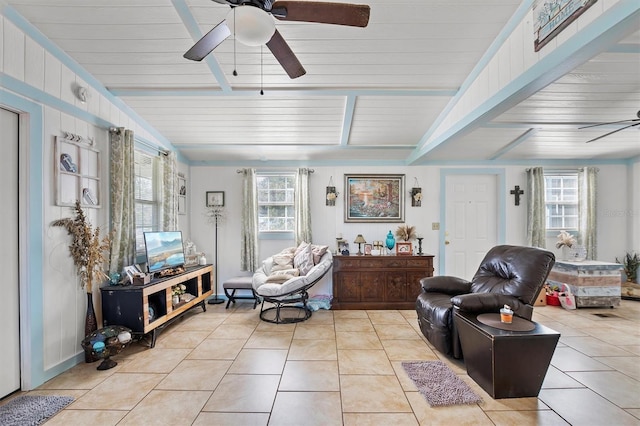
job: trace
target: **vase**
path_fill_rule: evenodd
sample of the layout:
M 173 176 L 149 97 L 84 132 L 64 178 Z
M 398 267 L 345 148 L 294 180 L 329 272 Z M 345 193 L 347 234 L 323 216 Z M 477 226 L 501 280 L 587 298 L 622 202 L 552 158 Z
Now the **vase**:
M 93 302 L 93 293 L 87 293 L 87 309 L 85 319 L 85 337 L 97 330 L 97 321 L 94 309 Z M 85 351 L 85 362 L 91 363 L 97 360 L 92 354 L 91 351 Z
M 565 246 L 562 246 L 561 249 L 561 260 L 564 261 L 568 261 L 569 259 L 569 247 Z
M 389 252 L 394 248 L 395 244 L 395 239 L 391 231 L 389 231 L 386 238 L 386 246 Z

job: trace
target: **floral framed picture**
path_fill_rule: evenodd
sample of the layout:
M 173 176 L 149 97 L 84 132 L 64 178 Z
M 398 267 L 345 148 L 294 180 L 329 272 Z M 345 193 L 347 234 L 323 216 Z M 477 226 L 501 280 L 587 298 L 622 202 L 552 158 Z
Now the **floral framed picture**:
M 345 174 L 345 201 L 344 222 L 404 222 L 404 199 L 405 175 L 361 174 Z
M 396 245 L 396 255 L 412 255 L 412 243 L 410 242 L 397 242 Z

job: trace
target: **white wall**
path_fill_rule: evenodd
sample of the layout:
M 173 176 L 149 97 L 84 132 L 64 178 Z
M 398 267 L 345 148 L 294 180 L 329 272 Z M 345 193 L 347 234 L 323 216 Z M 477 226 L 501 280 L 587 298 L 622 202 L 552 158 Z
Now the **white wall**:
M 21 131 L 24 135 L 35 128 L 39 131 L 29 133 L 25 138 L 27 157 L 42 155 L 42 164 L 29 168 L 29 158 L 22 158 L 20 165 L 20 180 L 41 180 L 43 191 L 38 202 L 28 204 L 28 209 L 42 214 L 42 223 L 35 229 L 21 229 L 22 242 L 29 244 L 28 255 L 21 258 L 21 298 L 28 299 L 31 294 L 43 297 L 34 304 L 30 301 L 20 306 L 41 306 L 41 309 L 22 309 L 21 321 L 29 326 L 24 328 L 20 339 L 30 342 L 23 346 L 22 356 L 29 371 L 22 371 L 25 390 L 40 384 L 83 359 L 80 344 L 84 334 L 84 320 L 86 309 L 86 293 L 80 287 L 68 250 L 69 239 L 64 229 L 49 227 L 53 220 L 73 215 L 71 208 L 55 206 L 55 189 L 53 152 L 55 137 L 66 131 L 94 139 L 96 148 L 102 151 L 101 209 L 86 209 L 87 218 L 95 226 L 108 230 L 109 226 L 108 150 L 109 126 L 117 126 L 132 129 L 137 136 L 157 145 L 162 146 L 146 126 L 117 105 L 103 87 L 92 87 L 79 75 L 84 71 L 74 63 L 70 66 L 69 58 L 58 52 L 47 51 L 4 16 L 0 15 L 0 104 L 23 114 Z M 83 104 L 74 94 L 78 86 L 88 87 L 89 100 Z M 101 324 L 99 285 L 94 285 L 94 304 Z M 37 234 L 36 242 L 25 240 L 27 232 Z M 189 228 L 188 215 L 180 218 L 180 225 Z M 178 168 L 186 174 L 189 170 L 184 163 Z M 38 110 L 42 110 L 42 122 L 32 122 L 38 120 Z M 27 114 L 23 106 L 28 104 L 31 114 Z M 31 276 L 42 276 L 42 280 L 34 280 Z
M 438 275 L 439 232 L 432 230 L 432 223 L 440 221 L 440 171 L 444 168 L 432 166 L 414 166 L 410 167 L 313 167 L 314 172 L 311 176 L 312 227 L 313 243 L 329 245 L 332 250 L 336 249 L 335 239 L 340 234 L 349 241 L 352 251 L 358 248 L 352 243 L 357 234 L 362 234 L 367 241 L 383 240 L 390 229 L 394 233 L 399 223 L 344 223 L 344 174 L 368 173 L 405 174 L 405 223 L 417 227 L 418 232 L 424 235 L 423 251 L 436 256 L 434 264 Z M 214 227 L 206 222 L 205 191 L 225 191 L 225 219 L 219 229 L 219 282 L 231 277 L 251 274 L 240 270 L 241 230 L 242 176 L 236 172 L 236 167 L 199 167 L 191 167 L 192 186 L 191 211 L 192 234 L 188 237 L 196 243 L 198 249 L 206 253 L 209 261 L 213 263 L 214 247 Z M 619 165 L 605 165 L 600 167 L 598 178 L 598 249 L 602 260 L 613 261 L 614 257 L 624 252 L 627 245 L 627 219 L 604 214 L 608 209 L 627 210 L 627 171 Z M 499 218 L 506 220 L 505 243 L 519 245 L 526 244 L 526 194 L 522 199 L 520 206 L 514 206 L 513 195 L 507 194 L 505 212 L 498 212 Z M 526 188 L 525 166 L 508 166 L 504 168 L 507 191 L 518 185 L 522 188 Z M 272 240 L 261 240 L 259 257 L 262 259 L 286 247 L 294 245 L 294 241 Z M 418 178 L 424 197 L 422 207 L 411 207 L 409 190 L 413 185 L 414 177 Z M 339 194 L 335 207 L 325 206 L 324 195 L 331 176 Z M 327 277 L 311 290 L 311 294 L 332 294 L 331 277 Z M 546 248 L 559 254 L 555 247 L 555 237 L 551 237 Z

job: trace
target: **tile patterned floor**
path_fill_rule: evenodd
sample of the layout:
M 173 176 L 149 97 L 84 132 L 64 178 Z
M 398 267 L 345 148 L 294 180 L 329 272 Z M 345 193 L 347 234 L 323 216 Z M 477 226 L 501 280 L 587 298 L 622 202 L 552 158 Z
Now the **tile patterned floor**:
M 97 364 L 81 364 L 42 385 L 30 394 L 71 395 L 77 400 L 47 422 L 47 426 L 60 425 L 305 425 L 640 425 L 640 302 L 622 301 L 620 308 L 564 310 L 558 307 L 535 307 L 534 320 L 563 333 L 538 398 L 492 399 L 467 375 L 462 363 L 441 355 L 426 342 L 419 331 L 415 311 L 317 311 L 307 322 L 289 325 L 275 325 L 260 321 L 251 303 L 239 303 L 227 311 L 223 305 L 208 305 L 206 313 L 196 309 L 160 334 L 154 350 L 136 342 L 117 357 L 118 367 L 105 371 L 96 371 Z M 484 399 L 479 404 L 431 408 L 402 370 L 402 360 L 443 360 Z M 603 318 L 596 315 L 602 313 L 615 315 Z

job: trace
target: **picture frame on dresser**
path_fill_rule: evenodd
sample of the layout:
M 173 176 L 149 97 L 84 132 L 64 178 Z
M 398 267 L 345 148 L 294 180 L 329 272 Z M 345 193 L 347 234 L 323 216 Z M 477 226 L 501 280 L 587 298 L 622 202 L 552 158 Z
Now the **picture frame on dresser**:
M 344 222 L 381 223 L 393 223 L 404 222 L 405 202 L 404 192 L 405 184 L 405 175 L 401 174 L 345 174 L 345 201 Z
M 412 243 L 410 242 L 397 242 L 396 245 L 396 255 L 412 255 Z

